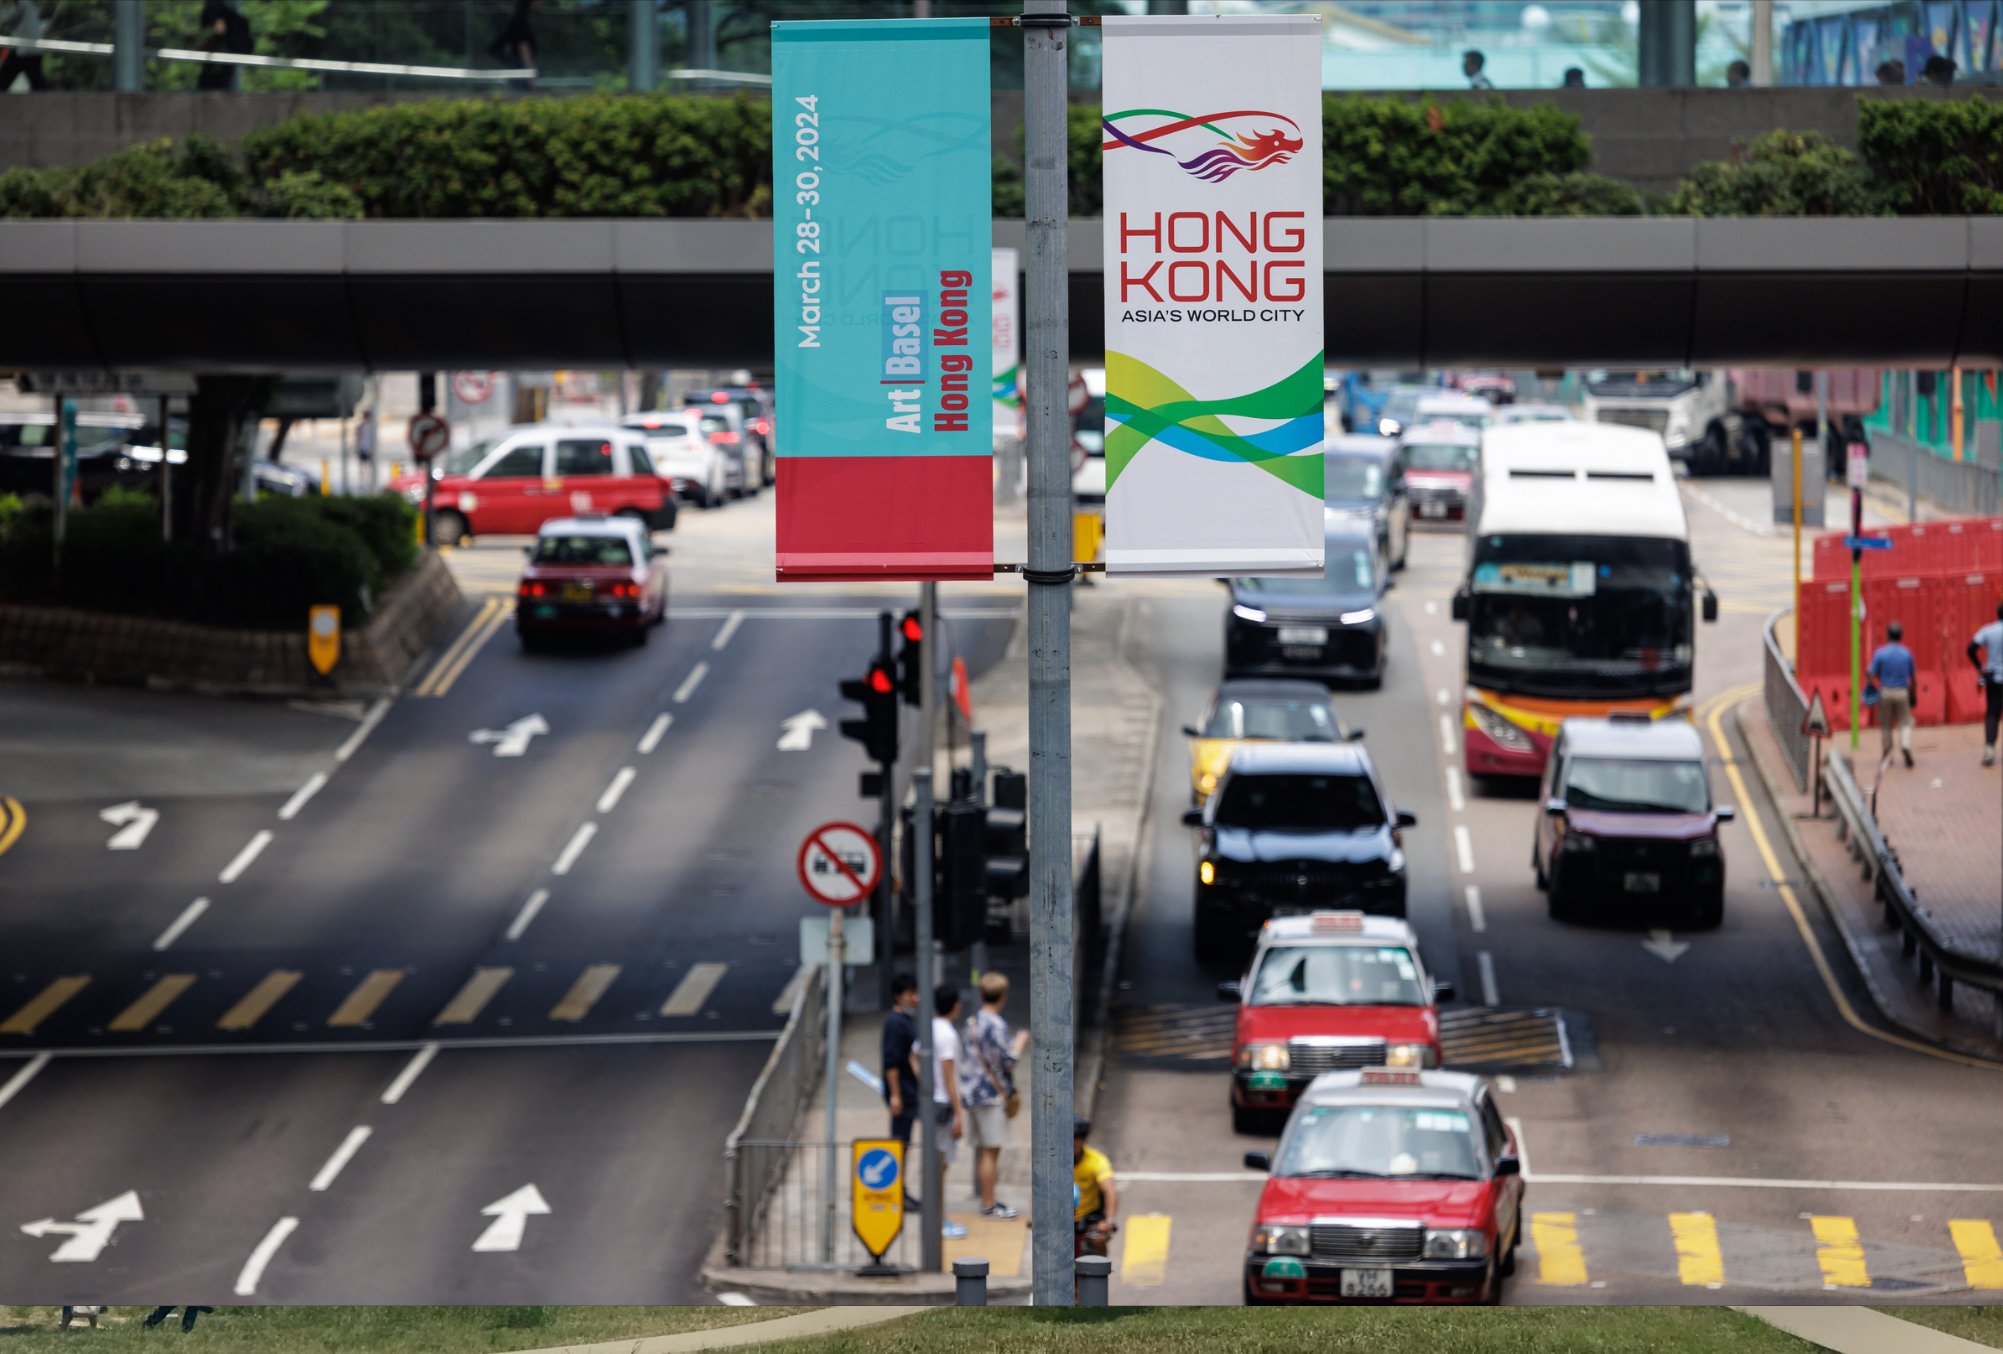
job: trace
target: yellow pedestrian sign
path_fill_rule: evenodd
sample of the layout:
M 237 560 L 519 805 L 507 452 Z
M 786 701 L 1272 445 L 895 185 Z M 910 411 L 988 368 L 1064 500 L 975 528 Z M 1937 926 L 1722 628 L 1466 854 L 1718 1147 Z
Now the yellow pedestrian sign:
M 341 640 L 340 628 L 340 607 L 332 605 L 314 605 L 309 611 L 308 658 L 315 670 L 323 677 L 328 675 L 339 660 Z
M 853 1231 L 878 1266 L 900 1233 L 903 1219 L 905 1191 L 903 1181 L 904 1145 L 896 1139 L 857 1139 L 852 1143 L 851 1212 Z

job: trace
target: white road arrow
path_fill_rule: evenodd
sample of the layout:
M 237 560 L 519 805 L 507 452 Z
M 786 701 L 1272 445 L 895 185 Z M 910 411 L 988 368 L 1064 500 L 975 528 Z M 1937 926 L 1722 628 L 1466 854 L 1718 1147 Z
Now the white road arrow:
M 1673 963 L 1691 948 L 1690 943 L 1674 941 L 1668 930 L 1651 930 L 1649 939 L 1640 943 L 1642 947 L 1667 963 Z
M 518 1250 L 523 1239 L 527 1218 L 532 1215 L 547 1215 L 552 1211 L 535 1185 L 530 1183 L 481 1210 L 482 1214 L 494 1218 L 471 1247 L 474 1252 L 509 1252 Z
M 76 1222 L 59 1222 L 50 1217 L 22 1225 L 20 1230 L 31 1237 L 40 1238 L 53 1233 L 68 1233 L 69 1237 L 49 1258 L 54 1262 L 93 1262 L 110 1242 L 118 1224 L 143 1220 L 143 1212 L 137 1192 L 128 1191 L 104 1203 L 78 1214 Z
M 142 845 L 160 817 L 159 810 L 143 807 L 136 799 L 102 810 L 99 815 L 102 821 L 120 828 L 107 844 L 110 850 L 135 850 Z
M 810 749 L 814 732 L 828 727 L 827 720 L 818 712 L 810 708 L 782 721 L 783 733 L 776 745 L 778 750 L 795 751 L 805 751 Z
M 536 713 L 517 720 L 500 730 L 484 729 L 469 734 L 469 741 L 476 745 L 493 744 L 496 757 L 519 757 L 525 754 L 533 737 L 551 732 L 549 726 L 540 714 Z

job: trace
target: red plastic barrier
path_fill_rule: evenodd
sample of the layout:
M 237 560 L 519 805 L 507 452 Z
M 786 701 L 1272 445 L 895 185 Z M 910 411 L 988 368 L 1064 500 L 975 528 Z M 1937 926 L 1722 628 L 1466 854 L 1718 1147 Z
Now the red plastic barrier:
M 2003 572 L 2003 516 L 1984 519 L 1979 519 L 1971 524 L 1971 531 L 1976 536 L 1973 568 L 1992 573 Z
M 1984 700 L 1974 667 L 1967 662 L 1966 648 L 1978 629 L 1996 619 L 1996 607 L 2003 598 L 2003 569 L 1960 574 L 1942 580 L 1941 614 L 1946 634 L 1944 665 L 1946 676 L 1947 720 L 1954 723 L 1978 723 L 1983 716 Z
M 1917 670 L 1913 704 L 1915 719 L 1921 725 L 1941 724 L 1946 710 L 1941 661 L 1945 628 L 1941 614 L 1942 582 L 1938 577 L 1908 577 L 1864 580 L 1865 617 L 1862 650 L 1864 664 L 1886 640 L 1887 625 L 1897 620 L 1904 628 L 1903 642 L 1912 652 Z

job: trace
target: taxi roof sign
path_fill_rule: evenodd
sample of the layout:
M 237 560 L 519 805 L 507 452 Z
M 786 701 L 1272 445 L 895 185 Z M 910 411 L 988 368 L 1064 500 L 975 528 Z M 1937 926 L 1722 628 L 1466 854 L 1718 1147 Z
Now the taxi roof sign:
M 1312 914 L 1312 929 L 1316 931 L 1361 931 L 1364 927 L 1364 914 L 1359 911 L 1318 911 Z
M 1378 1069 L 1365 1069 L 1362 1074 L 1360 1084 L 1367 1085 L 1387 1085 L 1418 1086 L 1423 1084 L 1419 1073 L 1414 1071 L 1394 1071 Z

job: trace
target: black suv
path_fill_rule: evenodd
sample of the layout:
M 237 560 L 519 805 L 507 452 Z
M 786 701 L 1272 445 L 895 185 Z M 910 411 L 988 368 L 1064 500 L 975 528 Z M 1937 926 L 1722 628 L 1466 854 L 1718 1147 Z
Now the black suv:
M 1407 884 L 1400 830 L 1417 824 L 1413 814 L 1392 809 L 1369 755 L 1360 744 L 1254 744 L 1235 751 L 1222 783 L 1203 809 L 1186 812 L 1182 821 L 1201 830 L 1194 910 L 1194 950 L 1203 960 L 1239 950 L 1272 917 L 1343 908 L 1396 917 L 1406 916 Z

